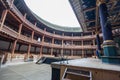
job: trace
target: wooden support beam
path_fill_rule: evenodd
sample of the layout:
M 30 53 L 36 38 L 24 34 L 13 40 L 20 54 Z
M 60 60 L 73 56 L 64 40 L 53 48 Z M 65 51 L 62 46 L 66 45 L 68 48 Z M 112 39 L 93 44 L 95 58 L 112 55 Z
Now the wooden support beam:
M 11 57 L 11 61 L 14 56 L 14 53 L 16 48 L 17 40 L 15 40 L 12 46 Z
M 45 35 L 43 35 L 42 38 L 42 44 L 44 41 Z
M 52 39 L 52 46 L 51 51 L 51 55 L 53 55 L 53 48 L 54 40 L 54 36 Z M 54 32 L 54 34 L 55 34 L 55 33 Z
M 34 31 L 32 31 L 32 42 L 34 38 Z
M 91 8 L 83 9 L 84 12 L 91 11 L 91 10 L 95 10 L 95 7 L 93 7 Z
M 71 49 L 71 56 L 73 56 L 73 49 Z M 71 42 L 71 46 L 73 46 L 73 39 Z M 73 38 L 73 33 L 72 36 Z
M 1 18 L 0 22 L 1 20 L 0 31 L 2 29 L 7 15 L 8 11 L 7 9 L 5 10 L 3 10 Z
M 35 45 L 34 50 L 35 54 L 36 52 L 37 47 Z
M 51 57 L 53 54 L 53 48 L 51 48 Z
M 18 52 L 19 52 L 22 45 L 23 44 L 19 44 L 18 48 Z
M 8 51 L 9 51 L 11 46 L 11 42 L 9 42 Z
M 43 48 L 44 47 L 40 46 L 40 56 L 44 55 L 42 53 Z
M 27 55 L 29 59 L 30 54 L 31 46 L 31 45 L 30 43 L 28 46 Z
M 83 45 L 84 47 L 83 41 L 83 39 L 81 43 L 82 43 L 82 57 L 85 57 L 84 50 Z
M 75 56 L 73 54 L 73 49 L 71 49 L 71 56 Z
M 19 37 L 20 37 L 23 25 L 24 24 L 20 24 L 19 27 L 18 33 Z

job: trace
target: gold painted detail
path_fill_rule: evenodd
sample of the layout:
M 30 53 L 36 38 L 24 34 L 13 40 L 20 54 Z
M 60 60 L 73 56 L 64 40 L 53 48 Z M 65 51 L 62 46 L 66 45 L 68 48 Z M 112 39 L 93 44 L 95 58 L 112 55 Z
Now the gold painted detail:
M 103 48 L 106 47 L 115 47 L 115 45 L 104 45 Z
M 114 42 L 113 40 L 106 40 L 102 43 Z
M 101 6 L 99 5 L 105 3 L 105 0 L 97 0 L 96 2 L 96 6 Z

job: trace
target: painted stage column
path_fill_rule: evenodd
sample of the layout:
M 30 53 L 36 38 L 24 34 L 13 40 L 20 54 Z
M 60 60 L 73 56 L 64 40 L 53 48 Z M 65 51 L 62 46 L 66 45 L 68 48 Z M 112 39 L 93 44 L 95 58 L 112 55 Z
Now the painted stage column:
M 104 52 L 104 56 L 116 56 L 117 52 L 116 54 L 115 42 L 113 41 L 112 30 L 111 25 L 108 21 L 108 13 L 106 4 L 104 0 L 99 0 L 98 4 L 99 8 L 99 10 L 100 22 L 101 26 L 103 35 L 103 41 L 104 39 L 103 46 Z

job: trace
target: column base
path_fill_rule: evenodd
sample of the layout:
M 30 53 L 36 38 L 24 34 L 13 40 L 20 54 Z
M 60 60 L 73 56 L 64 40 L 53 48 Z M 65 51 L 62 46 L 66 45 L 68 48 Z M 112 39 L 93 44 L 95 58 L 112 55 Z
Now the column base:
M 111 46 L 107 45 L 109 46 L 104 46 L 103 51 L 104 49 L 104 55 L 107 56 L 117 56 L 116 47 L 115 46 Z
M 120 56 L 102 56 L 102 58 L 101 56 L 102 62 L 106 63 L 115 64 L 120 64 Z

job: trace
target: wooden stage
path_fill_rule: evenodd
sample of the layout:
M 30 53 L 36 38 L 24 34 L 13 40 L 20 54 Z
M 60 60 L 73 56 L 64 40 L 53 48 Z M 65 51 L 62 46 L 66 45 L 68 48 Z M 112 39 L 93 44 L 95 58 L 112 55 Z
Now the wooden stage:
M 67 62 L 55 62 L 51 64 L 52 70 L 52 80 L 55 80 L 57 78 L 61 78 L 56 80 L 120 80 L 120 65 L 108 64 L 102 62 L 101 60 L 92 58 L 82 58 L 84 59 L 80 59 L 68 60 L 68 65 Z M 57 72 L 59 74 L 57 74 L 53 72 Z M 58 76 L 60 77 L 55 77 Z

